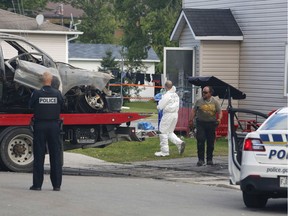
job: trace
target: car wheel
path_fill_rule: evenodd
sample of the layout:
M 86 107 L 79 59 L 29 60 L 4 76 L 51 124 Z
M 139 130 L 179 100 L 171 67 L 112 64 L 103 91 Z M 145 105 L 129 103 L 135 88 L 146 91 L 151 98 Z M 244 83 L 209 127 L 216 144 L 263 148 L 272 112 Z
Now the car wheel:
M 78 112 L 85 113 L 91 113 L 100 112 L 104 112 L 106 108 L 106 105 L 104 97 L 102 96 L 100 92 L 96 91 L 92 93 L 94 94 L 86 94 L 79 96 L 78 101 L 77 107 L 76 108 Z
M 245 203 L 246 207 L 251 208 L 261 208 L 265 207 L 265 206 L 267 202 L 268 198 L 262 195 L 258 194 L 254 194 L 248 193 L 243 191 L 242 193 L 243 197 L 244 205 Z

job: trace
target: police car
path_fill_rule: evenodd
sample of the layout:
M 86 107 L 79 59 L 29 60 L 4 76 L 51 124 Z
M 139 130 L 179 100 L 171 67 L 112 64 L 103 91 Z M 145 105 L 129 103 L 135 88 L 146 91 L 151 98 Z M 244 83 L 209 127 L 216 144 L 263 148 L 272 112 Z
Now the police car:
M 266 119 L 257 130 L 249 133 L 241 139 L 241 135 L 235 131 L 231 131 L 230 141 L 232 145 L 230 145 L 229 165 L 230 177 L 231 183 L 239 184 L 243 194 L 243 201 L 247 207 L 260 208 L 265 206 L 269 198 L 283 198 L 287 197 L 288 183 L 288 134 L 288 107 L 286 107 L 278 110 Z M 239 143 L 242 143 L 242 150 L 237 149 L 237 144 L 239 149 Z M 238 155 L 242 155 L 241 159 Z
M 213 76 L 209 77 L 189 77 L 188 80 L 191 84 L 202 87 L 211 86 L 215 89 L 213 96 L 217 96 L 221 99 L 228 99 L 228 162 L 230 184 L 240 185 L 243 195 L 243 200 L 246 206 L 258 208 L 265 206 L 269 198 L 287 198 L 288 185 L 287 181 L 288 175 L 288 165 L 287 161 L 288 155 L 288 107 L 283 108 L 278 110 L 268 117 L 268 115 L 260 112 L 241 108 L 232 108 L 232 100 L 241 100 L 246 98 L 246 94 L 216 77 Z M 227 126 L 223 124 L 223 128 L 226 128 Z

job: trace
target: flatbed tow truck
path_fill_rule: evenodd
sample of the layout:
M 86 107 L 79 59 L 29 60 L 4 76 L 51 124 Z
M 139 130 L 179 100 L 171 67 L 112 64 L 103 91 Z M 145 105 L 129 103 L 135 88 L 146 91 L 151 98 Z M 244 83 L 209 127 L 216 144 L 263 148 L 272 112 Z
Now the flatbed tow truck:
M 61 138 L 63 150 L 93 147 L 104 147 L 110 144 L 124 139 L 133 140 L 139 140 L 135 133 L 135 128 L 129 127 L 131 122 L 148 116 L 147 114 L 129 113 L 120 113 L 123 102 L 122 95 L 114 93 L 107 88 L 110 80 L 115 79 L 111 73 L 85 69 L 76 67 L 64 62 L 57 62 L 43 50 L 28 41 L 24 38 L 19 36 L 0 33 L 0 165 L 2 170 L 6 170 L 18 172 L 28 172 L 32 171 L 33 161 L 33 135 L 31 121 L 33 111 L 28 106 L 33 90 L 42 88 L 41 80 L 43 72 L 48 71 L 53 74 L 52 86 L 60 90 L 64 99 L 64 103 L 61 112 Z
M 141 141 L 136 135 L 134 127 L 129 127 L 131 122 L 137 120 L 148 117 L 150 114 L 130 113 L 71 113 L 67 114 L 61 114 L 61 118 L 63 122 L 61 136 L 63 151 L 80 148 L 99 147 L 104 147 L 112 143 L 122 140 Z M 2 169 L 17 172 L 28 172 L 32 171 L 33 161 L 33 135 L 30 124 L 32 116 L 32 114 L 4 114 L 0 114 L 0 164 Z M 124 123 L 127 126 L 119 126 Z

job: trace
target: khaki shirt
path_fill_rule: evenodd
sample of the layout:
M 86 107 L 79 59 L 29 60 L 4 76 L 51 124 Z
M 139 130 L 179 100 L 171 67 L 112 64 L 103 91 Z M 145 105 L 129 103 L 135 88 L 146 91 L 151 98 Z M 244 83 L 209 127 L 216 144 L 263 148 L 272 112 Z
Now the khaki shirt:
M 197 100 L 193 109 L 195 110 L 196 116 L 196 120 L 201 121 L 209 122 L 216 121 L 216 114 L 221 112 L 221 108 L 219 103 L 215 98 L 211 97 L 209 102 L 204 100 L 203 98 Z

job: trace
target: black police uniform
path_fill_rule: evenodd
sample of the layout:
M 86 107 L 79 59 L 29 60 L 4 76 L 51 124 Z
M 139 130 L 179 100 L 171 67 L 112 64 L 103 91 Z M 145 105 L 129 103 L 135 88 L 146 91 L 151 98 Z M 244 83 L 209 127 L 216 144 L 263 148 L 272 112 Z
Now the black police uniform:
M 60 115 L 61 107 L 63 103 L 63 98 L 60 91 L 50 86 L 44 86 L 39 90 L 35 90 L 31 97 L 30 103 L 30 107 L 34 109 L 34 130 L 33 151 L 34 155 L 33 174 L 33 188 L 41 189 L 43 183 L 44 169 L 44 164 L 46 144 L 47 142 L 48 146 L 50 159 L 50 178 L 54 189 L 60 189 L 62 181 L 61 141 L 60 140 Z

